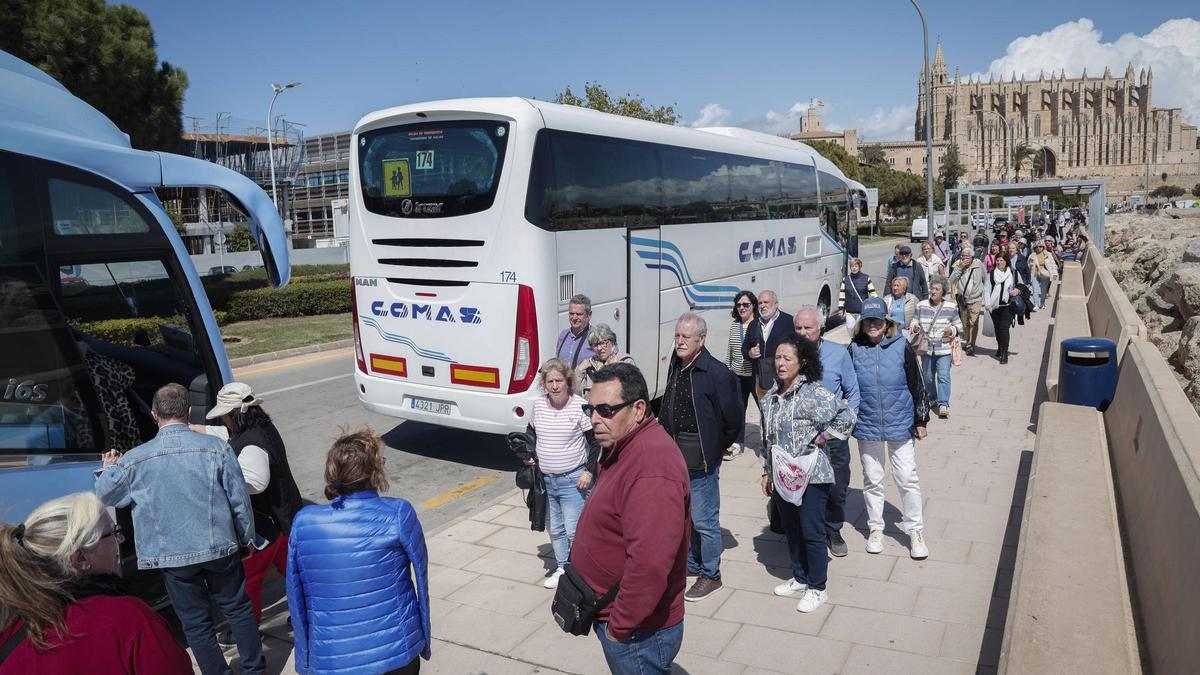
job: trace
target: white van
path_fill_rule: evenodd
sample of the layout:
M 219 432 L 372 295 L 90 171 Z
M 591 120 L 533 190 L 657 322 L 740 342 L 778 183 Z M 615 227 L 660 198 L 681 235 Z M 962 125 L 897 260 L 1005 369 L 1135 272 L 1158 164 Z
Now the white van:
M 929 228 L 928 219 L 924 218 L 913 219 L 911 224 L 910 241 L 915 242 L 927 240 L 929 237 Z

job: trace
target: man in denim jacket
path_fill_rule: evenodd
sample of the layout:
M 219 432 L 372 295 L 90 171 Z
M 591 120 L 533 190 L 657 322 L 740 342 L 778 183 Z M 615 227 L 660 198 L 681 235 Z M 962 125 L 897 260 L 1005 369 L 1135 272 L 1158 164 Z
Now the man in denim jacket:
M 245 578 L 238 550 L 253 550 L 253 517 L 243 475 L 231 447 L 219 438 L 191 431 L 187 423 L 190 413 L 187 389 L 178 384 L 169 384 L 156 391 L 151 411 L 160 429 L 156 437 L 122 455 L 115 450 L 105 454 L 94 491 L 106 505 L 118 508 L 131 507 L 139 569 L 162 569 L 168 593 L 202 673 L 231 673 L 217 642 L 209 609 L 211 596 L 228 619 L 238 646 L 242 673 L 264 673 L 265 661 L 253 609 L 244 589 Z

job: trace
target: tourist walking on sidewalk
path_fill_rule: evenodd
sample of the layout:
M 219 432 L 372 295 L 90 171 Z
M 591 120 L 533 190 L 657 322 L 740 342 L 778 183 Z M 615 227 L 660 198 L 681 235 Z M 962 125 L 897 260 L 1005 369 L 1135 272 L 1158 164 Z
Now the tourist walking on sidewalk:
M 864 476 L 864 497 L 867 509 L 869 532 L 866 549 L 870 553 L 880 553 L 882 549 L 885 461 L 890 457 L 892 476 L 901 495 L 904 529 L 910 537 L 910 555 L 915 559 L 924 559 L 929 554 L 923 531 L 922 502 L 915 458 L 915 441 L 925 438 L 929 411 L 922 375 L 914 349 L 900 334 L 899 328 L 888 315 L 882 299 L 868 300 L 855 328 L 850 350 L 860 389 L 860 404 L 853 436 L 857 439 Z
M 287 600 L 293 629 L 295 669 L 300 673 L 390 673 L 417 675 L 421 658 L 429 660 L 431 640 L 427 552 L 422 526 L 412 505 L 405 499 L 379 496 L 389 485 L 384 469 L 383 440 L 367 428 L 336 438 L 326 458 L 324 494 L 332 503 L 304 507 L 294 519 L 288 552 Z
M 588 334 L 588 344 L 594 354 L 576 367 L 576 380 L 578 384 L 576 391 L 581 397 L 586 397 L 590 389 L 594 372 L 607 365 L 619 362 L 634 364 L 633 356 L 619 351 L 615 332 L 607 324 L 602 323 L 594 325 Z
M 930 298 L 918 304 L 916 317 L 911 326 L 914 344 L 923 344 L 924 348 L 917 351 L 921 359 L 926 395 L 941 419 L 949 418 L 951 387 L 951 344 L 953 339 L 960 334 L 962 327 L 958 309 L 952 300 L 945 297 L 945 281 L 937 279 L 930 284 Z
M 646 381 L 636 366 L 615 364 L 598 371 L 587 409 L 598 441 L 604 450 L 598 466 L 597 482 L 579 522 L 571 554 L 571 564 L 596 595 L 602 597 L 620 583 L 613 601 L 598 611 L 595 629 L 611 672 L 617 675 L 633 673 L 668 673 L 683 640 L 684 594 L 688 561 L 690 514 L 690 483 L 687 469 L 678 448 L 652 415 Z
M 763 443 L 760 458 L 763 465 L 762 488 L 764 495 L 772 498 L 779 513 L 787 541 L 793 578 L 775 587 L 774 592 L 779 597 L 802 593 L 796 610 L 806 613 L 813 611 L 827 601 L 827 541 L 826 508 L 835 477 L 826 446 L 831 440 L 847 438 L 854 424 L 855 415 L 846 402 L 821 385 L 822 367 L 817 343 L 803 338 L 786 338 L 775 352 L 777 383 L 763 400 Z M 776 486 L 782 467 L 774 465 L 776 452 L 782 452 L 794 459 L 817 453 L 802 494 L 801 504 L 797 505 Z
M 917 297 L 908 291 L 908 279 L 902 276 L 891 279 L 890 292 L 884 299 L 889 315 L 902 329 L 907 339 L 907 328 L 915 317 L 919 301 Z
M 207 420 L 220 420 L 223 424 L 219 426 L 192 425 L 193 430 L 214 435 L 231 443 L 245 480 L 254 515 L 255 554 L 242 561 L 246 577 L 246 591 L 254 609 L 256 619 L 261 623 L 263 585 L 268 570 L 273 566 L 281 576 L 286 576 L 287 542 L 292 520 L 303 505 L 301 496 L 292 474 L 283 440 L 270 417 L 261 406 L 263 399 L 256 398 L 250 385 L 233 381 L 218 391 L 216 404 L 206 415 Z M 226 633 L 218 640 L 224 645 L 233 646 L 232 634 Z
M 985 271 L 981 262 L 974 258 L 974 248 L 970 245 L 962 247 L 960 260 L 955 264 L 949 279 L 950 287 L 954 293 L 953 298 L 960 313 L 960 318 L 963 328 L 964 349 L 967 355 L 974 355 L 979 325 L 979 315 L 982 310 Z
M 816 307 L 803 307 L 796 313 L 794 324 L 797 337 L 810 341 L 818 345 L 821 367 L 820 384 L 835 396 L 836 400 L 847 404 L 851 411 L 857 411 L 860 401 L 857 377 L 846 346 L 825 340 L 821 336 L 821 319 Z M 829 550 L 833 556 L 842 557 L 848 554 L 848 547 L 840 532 L 845 520 L 845 503 L 851 472 L 848 437 L 827 437 L 824 447 L 833 471 L 833 478 L 825 511 L 825 524 Z
M 582 411 L 586 401 L 575 393 L 575 374 L 560 359 L 552 358 L 544 363 L 538 373 L 538 382 L 545 394 L 534 401 L 530 426 L 534 434 L 536 463 L 544 478 L 548 504 L 550 537 L 557 568 L 543 584 L 546 588 L 555 589 L 567 563 L 578 520 L 595 474 L 599 451 L 588 415 Z
M 793 317 L 778 309 L 778 297 L 773 290 L 762 290 L 758 295 L 758 320 L 752 323 L 742 347 L 744 357 L 750 361 L 756 376 L 756 393 L 759 399 L 774 385 L 774 350 L 779 341 L 792 334 Z
M 754 373 L 751 362 L 743 355 L 742 346 L 751 326 L 758 316 L 757 299 L 750 290 L 742 290 L 735 297 L 726 355 L 726 364 L 737 379 L 739 396 L 743 419 L 748 408 L 748 400 L 753 400 L 757 406 L 759 401 L 756 391 Z M 724 460 L 730 460 L 740 456 L 744 449 L 745 437 L 745 424 L 743 423 L 735 441 L 725 453 Z
M 986 276 L 985 299 L 985 311 L 989 312 L 992 318 L 998 347 L 997 356 L 1001 364 L 1007 364 L 1009 355 L 1010 332 L 1014 317 L 1014 299 L 1021 294 L 1015 284 L 1015 276 L 1009 266 L 1008 257 L 1000 256 L 996 258 L 996 267 Z
M 877 296 L 876 290 L 870 277 L 862 271 L 862 260 L 854 257 L 849 264 L 849 274 L 842 279 L 839 290 L 838 312 L 844 319 L 848 332 L 857 319 L 857 315 L 861 312 L 862 304 L 866 299 Z
M 907 280 L 907 287 L 919 300 L 927 296 L 927 280 L 925 269 L 913 259 L 911 247 L 904 245 L 899 248 L 899 258 L 888 267 L 886 286 L 889 289 L 893 288 L 893 281 L 897 278 L 903 278 Z
M 934 278 L 944 278 L 947 274 L 945 260 L 938 255 L 933 245 L 927 241 L 921 244 L 921 254 L 916 260 L 924 272 L 927 282 L 931 283 Z
M 1033 283 L 1034 302 L 1037 309 L 1044 309 L 1048 298 L 1052 281 L 1056 280 L 1058 276 L 1058 267 L 1052 253 L 1046 250 L 1046 243 L 1040 239 L 1034 242 L 1034 253 L 1029 259 L 1029 265 Z
M 214 600 L 228 621 L 238 648 L 243 673 L 265 672 L 265 659 L 252 605 L 246 593 L 242 552 L 251 553 L 255 537 L 252 508 L 243 473 L 229 444 L 215 437 L 192 431 L 187 424 L 191 414 L 188 390 L 180 384 L 167 384 L 153 396 L 152 414 L 160 429 L 155 438 L 123 454 L 113 450 L 102 457 L 102 471 L 96 479 L 95 492 L 106 505 L 118 508 L 131 507 L 139 569 L 162 569 L 165 586 L 198 665 L 205 675 L 231 672 L 216 638 L 209 606 Z
M 720 504 L 719 475 L 722 462 L 722 451 L 734 442 L 744 422 L 744 408 L 737 398 L 739 389 L 736 379 L 726 366 L 710 354 L 704 345 L 707 331 L 705 320 L 697 314 L 688 312 L 680 316 L 675 325 L 674 348 L 661 407 L 661 424 L 680 448 L 690 479 L 692 529 L 687 574 L 697 579 L 686 594 L 686 601 L 700 601 L 721 588 L 720 561 L 723 545 L 719 519 Z
M 185 651 L 177 643 L 164 619 L 143 601 L 129 594 L 120 575 L 119 544 L 125 539 L 96 495 L 82 491 L 43 503 L 16 527 L 0 523 L 0 674 L 9 675 L 24 673 L 81 673 L 175 675 L 192 674 L 191 663 Z

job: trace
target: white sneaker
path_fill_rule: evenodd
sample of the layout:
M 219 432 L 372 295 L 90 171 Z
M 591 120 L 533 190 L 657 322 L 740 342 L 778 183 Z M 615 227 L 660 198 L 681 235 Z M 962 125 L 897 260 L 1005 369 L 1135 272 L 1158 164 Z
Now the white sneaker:
M 733 443 L 725 452 L 723 458 L 724 461 L 730 461 L 739 457 L 744 452 L 744 447 L 738 443 Z
M 544 581 L 543 586 L 548 589 L 556 589 L 560 578 L 565 572 L 564 568 L 560 567 L 549 577 Z
M 781 584 L 777 585 L 774 589 L 774 594 L 783 597 L 807 590 L 807 585 L 792 578 Z
M 922 528 L 917 528 L 909 531 L 910 541 L 910 557 L 916 560 L 922 560 L 928 557 L 929 553 L 928 548 L 925 542 Z
M 809 613 L 814 611 L 827 601 L 828 596 L 826 590 L 806 589 L 803 594 L 797 605 L 797 611 L 803 613 Z
M 882 552 L 883 548 L 883 534 L 882 530 L 871 530 L 866 544 L 866 550 L 868 553 L 877 554 Z

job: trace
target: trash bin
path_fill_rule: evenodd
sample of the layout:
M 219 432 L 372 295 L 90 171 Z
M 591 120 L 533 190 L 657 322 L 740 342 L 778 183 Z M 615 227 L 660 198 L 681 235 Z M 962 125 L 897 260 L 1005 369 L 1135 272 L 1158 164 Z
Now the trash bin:
M 1058 402 L 1092 407 L 1103 412 L 1109 406 L 1115 393 L 1118 376 L 1116 345 L 1112 340 L 1096 337 L 1077 337 L 1066 339 L 1061 343 Z

